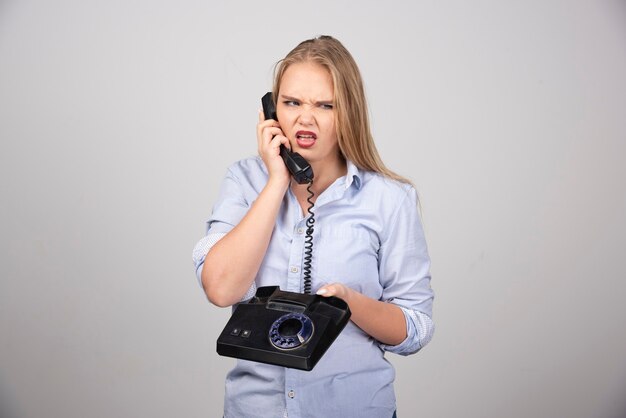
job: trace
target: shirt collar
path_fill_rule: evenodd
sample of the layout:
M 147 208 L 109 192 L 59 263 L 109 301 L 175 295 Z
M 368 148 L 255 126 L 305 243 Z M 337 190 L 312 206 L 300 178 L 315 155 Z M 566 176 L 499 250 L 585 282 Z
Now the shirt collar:
M 361 182 L 362 174 L 360 169 L 351 161 L 347 159 L 347 172 L 345 184 L 345 189 L 348 189 L 353 183 L 357 189 L 360 190 L 362 181 Z

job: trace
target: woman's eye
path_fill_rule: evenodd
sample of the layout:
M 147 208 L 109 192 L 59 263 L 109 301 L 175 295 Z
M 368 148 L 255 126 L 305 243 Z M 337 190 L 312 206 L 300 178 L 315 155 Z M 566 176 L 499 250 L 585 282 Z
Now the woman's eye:
M 288 106 L 298 106 L 299 104 L 299 102 L 292 100 L 288 100 L 284 101 L 284 104 Z
M 327 110 L 331 110 L 333 109 L 333 105 L 331 104 L 322 104 L 319 106 L 323 109 Z

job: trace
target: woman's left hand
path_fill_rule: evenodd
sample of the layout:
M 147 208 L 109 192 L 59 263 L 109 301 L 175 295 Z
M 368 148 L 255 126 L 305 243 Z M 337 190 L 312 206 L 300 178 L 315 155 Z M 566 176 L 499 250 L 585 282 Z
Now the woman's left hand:
M 320 295 L 326 297 L 334 296 L 342 299 L 347 302 L 354 290 L 348 287 L 341 283 L 331 283 L 333 284 L 328 284 L 321 287 L 315 294 Z

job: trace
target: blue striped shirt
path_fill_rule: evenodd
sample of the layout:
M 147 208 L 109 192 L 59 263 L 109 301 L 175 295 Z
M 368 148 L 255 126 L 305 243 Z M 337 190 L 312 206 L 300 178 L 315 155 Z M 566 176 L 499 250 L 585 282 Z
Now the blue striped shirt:
M 350 417 L 369 418 L 392 417 L 396 407 L 393 385 L 395 374 L 394 368 L 384 357 L 386 351 L 403 355 L 414 354 L 431 339 L 434 329 L 432 318 L 433 291 L 430 286 L 430 261 L 417 207 L 417 193 L 411 185 L 392 180 L 378 174 L 361 170 L 348 160 L 347 175 L 338 179 L 319 196 L 315 203 L 315 228 L 313 236 L 312 293 L 327 283 L 340 282 L 374 299 L 396 304 L 404 312 L 408 337 L 397 346 L 383 345 L 350 322 L 311 372 L 240 360 L 226 378 L 224 417 L 294 418 L 315 417 Z M 302 292 L 306 221 L 306 216 L 290 189 L 284 197 L 267 252 L 253 284 L 245 298 L 252 297 L 257 286 L 277 285 L 285 291 Z M 194 247 L 193 256 L 198 280 L 205 257 L 211 246 L 240 222 L 267 182 L 268 174 L 259 156 L 238 161 L 230 167 L 222 184 L 218 199 L 207 222 L 207 235 Z

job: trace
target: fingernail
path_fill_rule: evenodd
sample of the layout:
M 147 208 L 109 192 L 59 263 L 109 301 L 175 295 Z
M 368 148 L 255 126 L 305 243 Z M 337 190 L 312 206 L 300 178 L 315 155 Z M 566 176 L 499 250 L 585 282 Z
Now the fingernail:
M 318 295 L 322 295 L 327 293 L 327 289 L 323 288 L 321 289 L 320 289 L 315 293 Z

